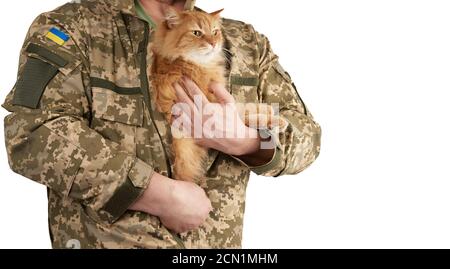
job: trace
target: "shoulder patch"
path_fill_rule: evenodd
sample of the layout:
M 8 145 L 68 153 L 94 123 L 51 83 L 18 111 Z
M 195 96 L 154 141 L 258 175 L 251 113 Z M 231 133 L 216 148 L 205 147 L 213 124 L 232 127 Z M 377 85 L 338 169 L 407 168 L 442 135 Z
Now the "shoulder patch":
M 53 27 L 47 32 L 46 37 L 61 46 L 65 44 L 69 39 L 69 35 L 68 35 L 55 27 Z
M 13 105 L 17 105 L 26 107 L 34 109 L 38 108 L 41 97 L 46 87 L 51 80 L 55 77 L 58 72 L 58 68 L 50 64 L 38 59 L 32 58 L 28 58 L 23 71 L 17 82 L 15 87 L 15 91 L 13 99 Z

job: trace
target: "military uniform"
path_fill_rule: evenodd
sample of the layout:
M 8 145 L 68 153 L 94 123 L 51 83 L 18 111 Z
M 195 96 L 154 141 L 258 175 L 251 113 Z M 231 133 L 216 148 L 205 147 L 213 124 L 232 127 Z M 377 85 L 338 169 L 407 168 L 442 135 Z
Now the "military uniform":
M 18 80 L 2 106 L 11 112 L 5 119 L 5 136 L 9 163 L 13 171 L 48 187 L 49 223 L 53 248 L 65 248 L 77 241 L 81 248 L 239 248 L 241 244 L 246 188 L 251 171 L 263 176 L 278 176 L 298 173 L 310 165 L 319 154 L 321 130 L 300 98 L 288 74 L 282 69 L 266 38 L 247 24 L 227 19 L 223 20 L 223 31 L 230 57 L 228 88 L 238 102 L 254 102 L 279 103 L 281 116 L 289 123 L 287 129 L 277 135 L 277 147 L 273 158 L 268 164 L 258 167 L 250 167 L 238 159 L 213 150 L 209 151 L 206 179 L 202 185 L 210 199 L 214 208 L 205 224 L 197 230 L 179 235 L 165 228 L 157 217 L 127 209 L 145 190 L 153 173 L 172 176 L 172 157 L 169 150 L 171 141 L 169 125 L 155 108 L 147 75 L 152 56 L 150 47 L 152 30 L 148 23 L 138 17 L 133 0 L 85 0 L 73 2 L 41 15 L 31 25 L 21 52 Z M 194 1 L 186 1 L 189 9 Z

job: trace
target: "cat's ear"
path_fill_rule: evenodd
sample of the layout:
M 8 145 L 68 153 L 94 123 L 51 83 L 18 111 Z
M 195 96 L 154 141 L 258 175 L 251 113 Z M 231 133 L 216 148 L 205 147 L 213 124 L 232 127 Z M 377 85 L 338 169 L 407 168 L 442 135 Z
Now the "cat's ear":
M 165 11 L 165 22 L 167 26 L 169 29 L 173 29 L 175 27 L 180 24 L 180 15 L 177 10 L 170 6 L 169 5 Z
M 219 10 L 218 10 L 214 12 L 213 12 L 209 14 L 215 17 L 220 17 L 220 15 L 224 10 L 225 9 L 221 9 Z

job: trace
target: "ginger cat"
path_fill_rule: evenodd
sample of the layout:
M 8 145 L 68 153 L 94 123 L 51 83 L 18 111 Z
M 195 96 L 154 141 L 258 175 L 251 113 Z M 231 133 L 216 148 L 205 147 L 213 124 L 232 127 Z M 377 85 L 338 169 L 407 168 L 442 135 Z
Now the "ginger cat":
M 194 81 L 211 102 L 215 102 L 215 96 L 208 91 L 211 82 L 225 83 L 225 60 L 222 49 L 223 39 L 221 31 L 221 21 L 220 14 L 221 10 L 210 14 L 198 11 L 188 11 L 178 12 L 170 7 L 166 12 L 166 20 L 158 26 L 154 36 L 153 44 L 154 58 L 151 73 L 151 79 L 155 95 L 155 102 L 159 111 L 165 114 L 168 121 L 172 123 L 172 108 L 177 99 L 173 85 L 185 76 Z M 180 180 L 193 181 L 203 175 L 203 162 L 207 156 L 207 149 L 196 145 L 192 138 L 185 138 L 177 139 L 173 138 L 172 149 L 174 156 L 174 178 Z
M 216 98 L 208 89 L 212 82 L 225 84 L 226 78 L 225 56 L 223 52 L 223 45 L 224 41 L 221 30 L 220 10 L 209 14 L 201 11 L 187 11 L 179 12 L 169 7 L 166 13 L 166 19 L 158 26 L 154 35 L 153 45 L 154 59 L 150 74 L 157 108 L 160 112 L 164 113 L 168 122 L 172 123 L 172 107 L 177 103 L 177 97 L 173 85 L 178 82 L 184 77 L 188 77 L 197 84 L 210 102 L 216 102 Z M 204 174 L 203 163 L 207 156 L 207 149 L 196 145 L 193 138 L 173 138 L 172 149 L 174 156 L 174 175 L 175 179 L 188 181 L 192 182 L 201 178 Z M 262 115 L 253 115 L 243 112 L 246 123 L 253 117 L 258 122 Z M 272 110 L 269 108 L 262 113 L 272 115 Z M 273 117 L 267 117 L 263 121 L 269 120 Z

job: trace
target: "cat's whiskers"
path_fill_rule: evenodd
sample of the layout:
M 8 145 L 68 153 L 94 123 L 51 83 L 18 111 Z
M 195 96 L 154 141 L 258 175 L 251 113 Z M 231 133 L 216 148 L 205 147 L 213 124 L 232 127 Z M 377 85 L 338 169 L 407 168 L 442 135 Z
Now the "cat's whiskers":
M 225 60 L 225 62 L 229 65 L 233 64 L 232 63 L 232 61 L 230 57 L 223 57 L 223 60 Z
M 230 66 L 232 64 L 232 60 L 231 59 L 233 55 L 232 51 L 228 49 L 224 47 L 223 46 L 222 50 L 224 54 L 224 57 L 223 57 L 227 65 Z
M 234 53 L 230 52 L 232 51 L 224 47 L 223 49 L 222 47 L 222 50 L 230 54 L 231 55 Z

